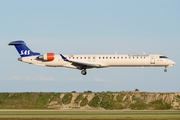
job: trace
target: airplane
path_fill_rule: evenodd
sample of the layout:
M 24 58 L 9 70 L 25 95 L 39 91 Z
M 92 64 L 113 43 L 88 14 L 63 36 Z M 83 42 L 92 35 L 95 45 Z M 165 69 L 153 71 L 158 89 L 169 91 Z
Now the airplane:
M 91 54 L 58 54 L 50 53 L 42 54 L 35 52 L 31 51 L 26 45 L 27 44 L 23 41 L 14 41 L 9 43 L 9 45 L 15 46 L 15 47 L 20 55 L 21 57 L 17 60 L 31 64 L 50 67 L 64 67 L 73 68 L 81 70 L 82 75 L 86 75 L 87 73 L 86 69 L 96 68 L 115 67 L 154 67 L 152 66 L 159 67 L 163 66 L 165 67 L 164 72 L 167 72 L 167 66 L 172 67 L 176 63 L 165 56 L 158 54 L 144 54 L 146 53 L 140 54 Z

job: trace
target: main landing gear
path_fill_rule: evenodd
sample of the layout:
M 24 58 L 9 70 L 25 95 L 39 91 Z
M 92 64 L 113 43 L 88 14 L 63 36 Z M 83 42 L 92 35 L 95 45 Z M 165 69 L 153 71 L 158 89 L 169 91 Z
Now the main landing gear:
M 164 72 L 167 72 L 167 68 L 166 70 L 167 66 L 165 66 Z
M 85 69 L 80 72 L 84 75 L 86 75 L 87 74 L 86 69 Z
M 81 73 L 82 75 L 86 75 L 87 74 L 86 69 L 88 67 L 84 66 L 77 66 L 77 69 L 82 70 Z

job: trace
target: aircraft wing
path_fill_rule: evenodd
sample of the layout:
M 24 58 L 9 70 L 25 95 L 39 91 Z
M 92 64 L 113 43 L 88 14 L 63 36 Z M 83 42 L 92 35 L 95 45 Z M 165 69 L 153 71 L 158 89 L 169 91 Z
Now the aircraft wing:
M 72 64 L 70 65 L 76 66 L 78 68 L 85 68 L 83 67 L 88 68 L 97 68 L 101 66 L 100 64 L 92 64 L 79 62 L 73 61 L 68 60 L 68 59 L 61 54 L 60 55 L 64 61 L 69 62 Z

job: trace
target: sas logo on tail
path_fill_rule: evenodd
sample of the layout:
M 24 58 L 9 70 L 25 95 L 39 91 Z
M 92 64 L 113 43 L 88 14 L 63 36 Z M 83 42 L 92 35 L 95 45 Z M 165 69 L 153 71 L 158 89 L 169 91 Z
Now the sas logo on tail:
M 30 50 L 21 50 L 21 55 L 30 55 Z

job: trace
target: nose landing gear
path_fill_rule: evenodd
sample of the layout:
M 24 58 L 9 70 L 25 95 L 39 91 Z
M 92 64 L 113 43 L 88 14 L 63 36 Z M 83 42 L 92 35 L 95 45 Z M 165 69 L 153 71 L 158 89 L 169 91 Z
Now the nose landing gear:
M 167 72 L 167 68 L 166 70 L 167 66 L 165 66 L 164 72 Z
M 85 69 L 80 72 L 84 75 L 86 75 L 87 74 L 86 69 Z

